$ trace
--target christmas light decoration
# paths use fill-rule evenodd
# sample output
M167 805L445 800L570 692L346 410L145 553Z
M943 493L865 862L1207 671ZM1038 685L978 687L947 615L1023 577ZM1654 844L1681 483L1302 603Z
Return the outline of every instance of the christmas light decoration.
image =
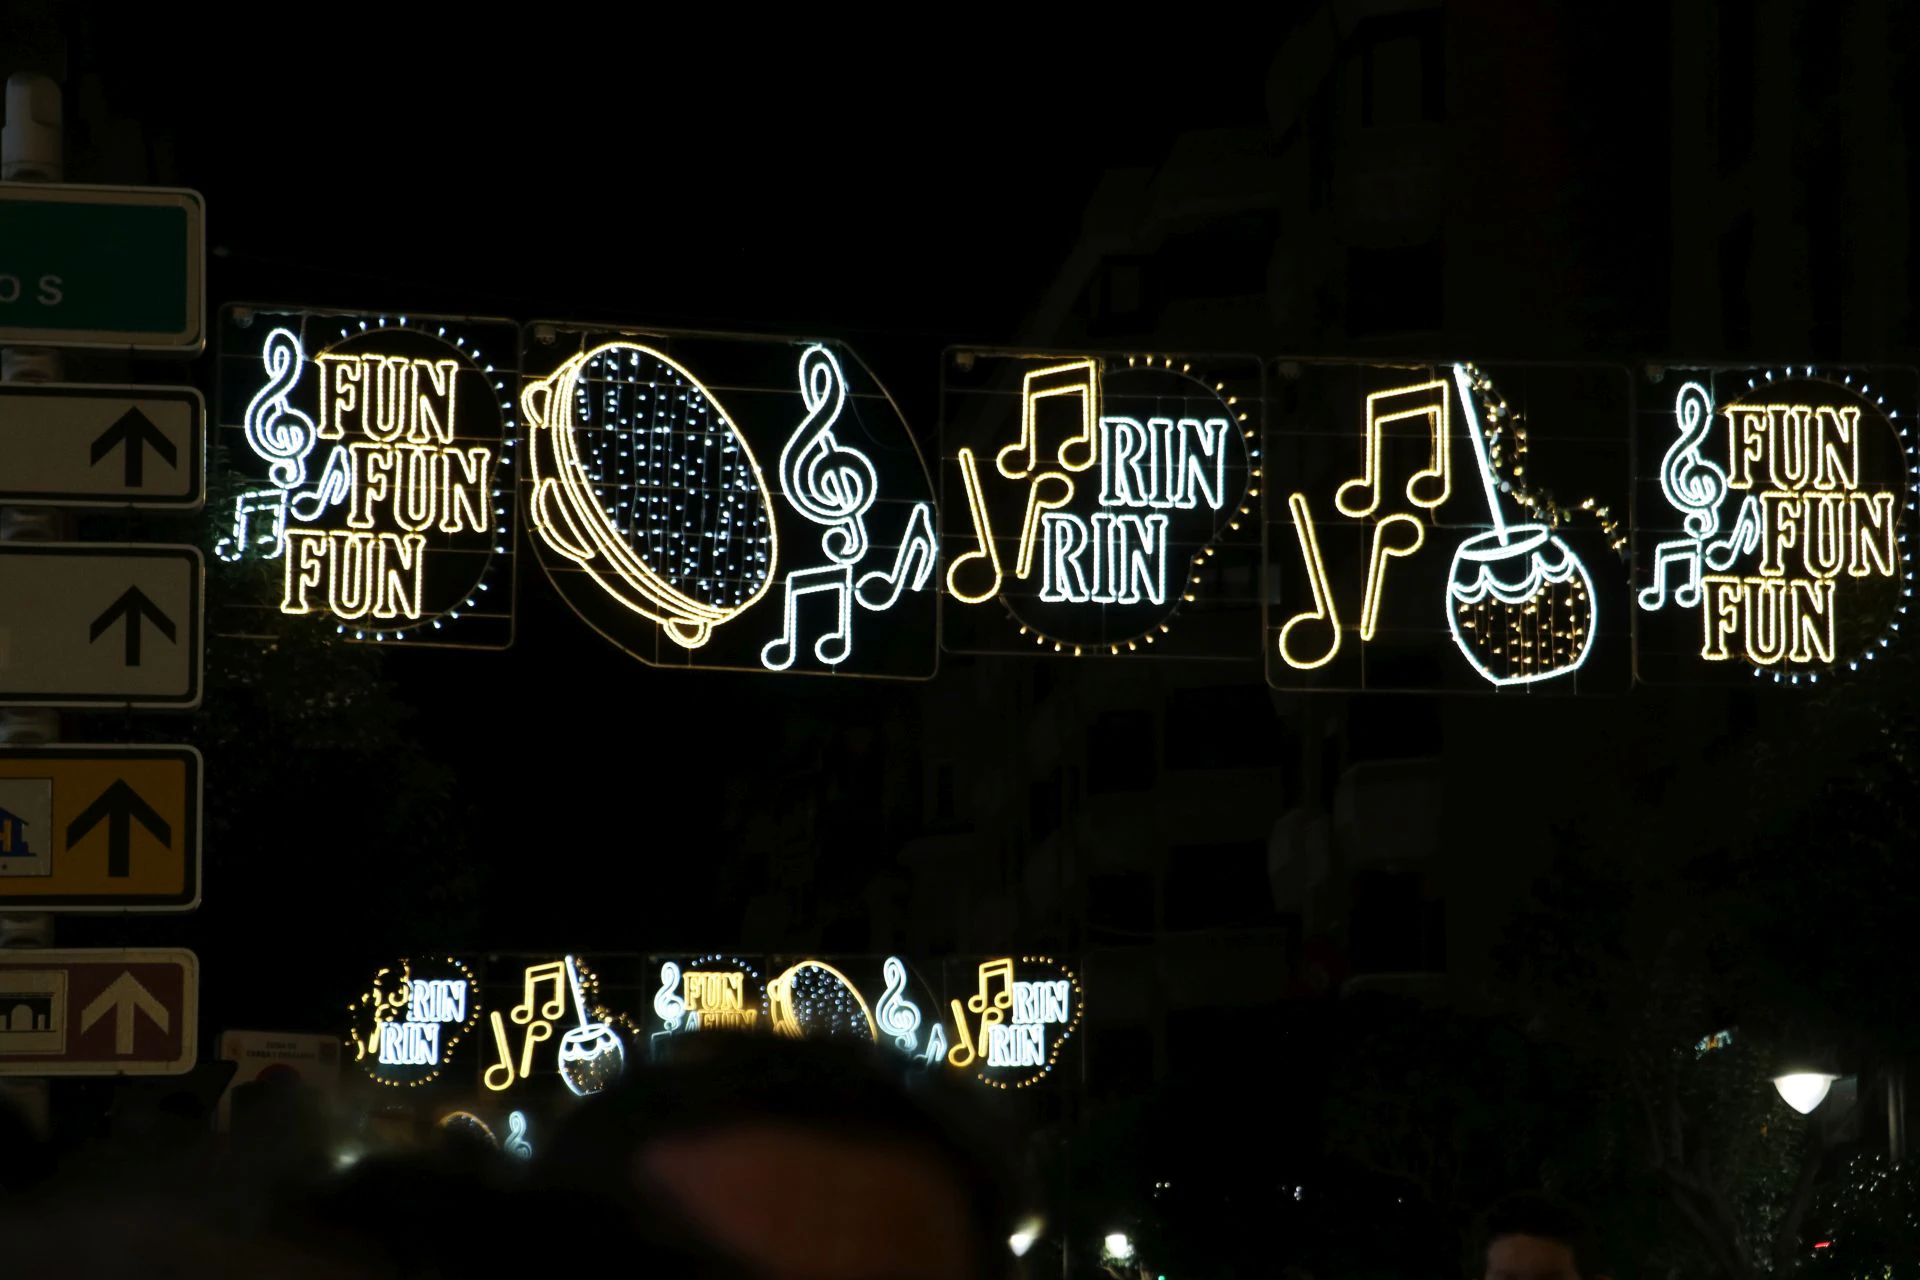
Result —
M533 436L531 520L546 545L587 572L612 598L660 625L668 639L690 650L706 644L713 630L757 602L772 584L778 561L777 529L764 476L749 446L717 399L692 373L658 350L638 343L610 342L572 357L559 370L523 389L521 402Z
M1428 544L1428 521L1451 509L1453 408L1457 401L1479 474L1490 528L1456 545L1443 607L1455 646L1477 675L1494 686L1524 685L1577 672L1592 650L1597 622L1597 599L1589 569L1554 529L1564 516L1557 505L1500 474L1500 444L1511 431L1517 460L1525 457L1525 433L1490 381L1468 364L1455 364L1449 378L1430 378L1370 393L1364 402L1360 475L1337 486L1333 507L1344 518L1371 521L1357 629L1361 645L1372 644L1379 632L1392 561L1414 559ZM1294 492L1287 502L1313 603L1282 623L1275 641L1282 661L1299 672L1325 668L1341 651L1344 629L1307 493ZM1411 473L1400 492L1415 511L1381 511L1386 491L1384 443L1388 429L1416 423L1426 443L1427 464ZM1511 497L1540 522L1510 524L1502 508L1503 496ZM1579 505L1614 535L1610 514L1590 500Z
M1700 610L1699 658L1719 664L1739 660L1778 682L1813 683L1845 661L1852 670L1890 644L1913 595L1904 512L1914 510L1913 487L1920 474L1920 453L1895 409L1856 372L1823 375L1811 367L1748 372L1742 388L1718 405L1714 385L1735 380L1730 370L1684 381L1674 399L1674 430L1658 475L1661 497L1680 520L1682 536L1656 541L1636 600L1643 611ZM1862 615L1884 619L1883 629L1852 657L1839 654L1840 625Z
M872 1040L878 1036L873 1013L853 982L836 967L823 961L809 959L790 966L766 985L772 1026L776 1033L794 1038L821 1038L851 1036Z
M348 1008L351 1021L348 1039L356 1058L376 1083L393 1086L421 1086L437 1078L451 1058L462 1036L473 1027L481 1009L472 972L462 961L449 957L431 961L405 960L377 972L369 990Z
M489 323L271 312L289 318L268 331L256 362L239 355L222 359L223 378L247 368L260 378L239 425L246 458L263 465L268 486L243 489L233 500L231 528L214 552L230 562L251 556L283 563L281 612L332 616L339 634L357 639L453 642L469 636L483 593L510 580L512 535L505 493L514 430L507 382L515 372L490 363L469 337L491 332ZM313 331L330 325L335 336L310 357L306 348ZM470 625L452 635L440 634L466 609ZM246 321L230 320L229 332L243 332L254 320L249 308ZM314 450L326 447L316 477Z
M1067 967L1045 956L1000 957L978 963L976 974L978 989L964 1000L949 1001L956 1041L947 1054L947 1063L958 1069L974 1068L978 1080L998 1088L1025 1088L1037 1083L1053 1070L1062 1048L1077 1029L1083 1011L1078 977Z
M983 479L981 442L960 443L953 455L968 509L971 537L948 564L947 593L963 605L999 600L1024 637L1063 654L1138 652L1169 632L1169 622L1200 584L1199 567L1250 512L1260 452L1249 415L1222 383L1207 383L1174 357L1129 356L1124 367L1094 355L1065 358L999 356L1022 364L1017 429L1012 440L993 449L995 484ZM1003 564L1000 542L1011 536L1011 565Z

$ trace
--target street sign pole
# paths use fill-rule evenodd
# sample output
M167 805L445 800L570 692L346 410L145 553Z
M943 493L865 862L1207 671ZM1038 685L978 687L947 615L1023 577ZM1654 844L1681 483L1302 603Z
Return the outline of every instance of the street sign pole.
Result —
M49 76L23 72L11 76L6 84L4 124L0 124L0 181L57 183L64 175L61 89ZM9 744L47 744L58 740L61 730L59 713L51 709L0 708L0 741ZM0 913L0 959L19 950L46 948L53 944L53 916L47 912ZM58 381L63 371L59 354L50 350L0 348L0 384ZM0 541L62 537L64 518L59 511L28 512L16 507L0 507ZM10 1081L13 1097L43 1134L51 1130L50 1089L45 1076Z

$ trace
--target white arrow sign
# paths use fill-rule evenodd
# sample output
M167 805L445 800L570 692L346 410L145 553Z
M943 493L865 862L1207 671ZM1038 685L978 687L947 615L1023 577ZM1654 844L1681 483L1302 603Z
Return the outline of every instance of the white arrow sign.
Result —
M70 707L113 705L154 709L192 709L201 697L204 565L198 549L185 546L0 543L0 705Z
M115 1054L124 1056L133 1054L135 1045L135 1012L145 1013L163 1034L171 1029L170 1012L129 972L124 972L82 1010L80 1028L83 1033L89 1030L110 1011L115 1014Z
M193 388L38 384L0 384L0 502L15 505L97 506L196 509L204 502L204 400Z

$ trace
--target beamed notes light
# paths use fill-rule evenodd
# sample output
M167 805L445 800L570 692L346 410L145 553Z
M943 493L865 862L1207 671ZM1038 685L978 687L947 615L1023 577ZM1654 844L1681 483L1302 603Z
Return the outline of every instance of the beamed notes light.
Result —
M957 605L983 605L1005 612L1008 627L1029 646L1052 653L1114 656L1151 650L1170 634L1176 615L1212 591L1205 566L1241 528L1259 494L1261 377L1257 361L1234 357L1041 355L970 350L948 352L942 428L948 594Z
M237 481L214 552L225 561L259 560L273 567L258 604L289 614L328 617L348 639L502 648L512 639L512 467L518 331L508 322L397 315L275 311L241 306L223 312L216 404Z
M1910 610L1914 573L1907 539L1920 465L1910 427L1917 387L1911 370L1795 369L1667 369L1653 388L1667 392L1644 415L1643 459L1658 460L1658 472L1643 477L1635 598L1643 614L1638 662L1643 679L1697 679L1701 671L1747 672L1779 682L1811 684L1837 670L1857 670L1891 646Z
M1031 955L983 960L963 974L972 980L973 988L962 998L950 998L948 1006L952 1029L952 1046L947 1053L947 1063L954 1068L972 1071L981 1082L1003 1089L1025 1088L1039 1083L1057 1066L1063 1048L1077 1030L1083 1011L1079 979L1071 969L1050 957Z
M536 323L526 329L521 401L531 434L525 499L538 553L557 589L587 623L650 665L920 679L932 676L937 662L937 552L931 480L909 430L888 394L850 351L837 343L660 332L612 331Z
M1468 364L1405 367L1288 361L1280 378L1299 387L1274 429L1274 467L1288 476L1267 537L1278 595L1269 602L1269 677L1278 688L1624 690L1631 676L1619 568L1627 539L1610 500L1588 498L1563 506L1529 476L1529 439L1551 423L1550 458L1578 457L1583 480L1612 473L1625 486L1625 443L1588 438L1597 412L1611 403L1625 413L1627 387L1622 371L1596 367L1513 367L1505 374L1526 390L1526 413L1507 403L1489 373Z

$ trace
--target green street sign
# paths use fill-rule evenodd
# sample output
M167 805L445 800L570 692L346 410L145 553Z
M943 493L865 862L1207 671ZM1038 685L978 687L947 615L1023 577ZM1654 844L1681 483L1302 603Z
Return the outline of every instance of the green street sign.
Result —
M42 184L0 184L0 344L197 352L204 342L204 230L202 198L194 191L173 189Z

